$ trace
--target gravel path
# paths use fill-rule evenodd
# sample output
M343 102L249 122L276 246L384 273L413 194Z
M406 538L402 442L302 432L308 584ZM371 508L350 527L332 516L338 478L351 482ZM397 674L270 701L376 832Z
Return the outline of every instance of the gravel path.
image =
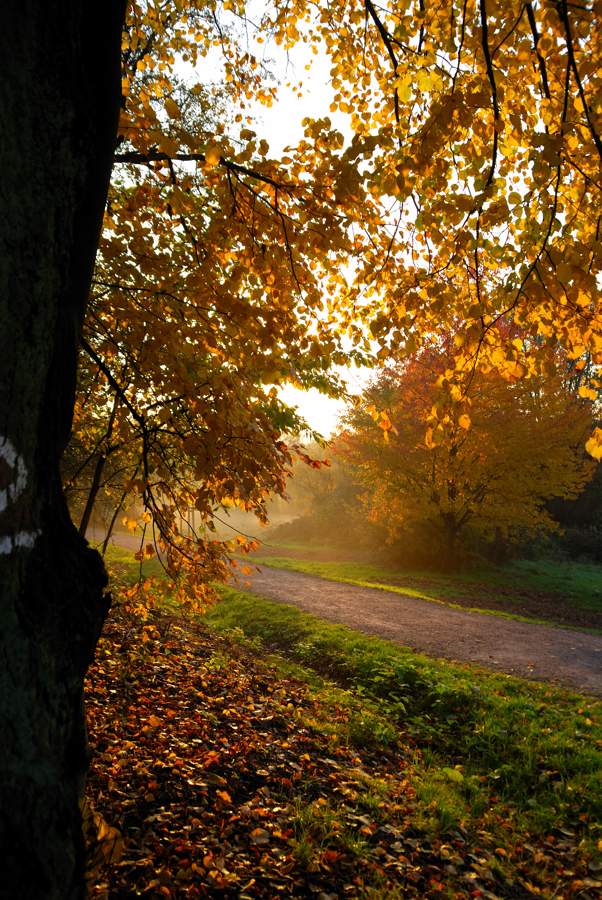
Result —
M350 627L358 631L394 641L434 657L477 663L494 670L542 681L555 679L577 690L602 695L602 635L587 632L526 623L489 615L464 611L409 596L372 588L365 588L327 580L302 573L262 566L261 573L253 576L250 591L298 607L304 611ZM110 541L132 550L140 549L140 537L115 533ZM89 540L102 540L104 533L90 529L87 534Z
M489 615L459 610L413 597L377 589L344 584L293 571L262 566L261 573L253 577L251 590L256 593L300 608L304 611L350 627L358 631L394 641L432 656L480 664L491 669L541 681L556 679L576 690L602 695L602 635L579 631L526 623Z

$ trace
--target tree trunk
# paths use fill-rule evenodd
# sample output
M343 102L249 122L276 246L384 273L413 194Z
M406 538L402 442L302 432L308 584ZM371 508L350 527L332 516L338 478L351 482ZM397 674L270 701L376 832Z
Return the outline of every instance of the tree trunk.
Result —
M107 428L106 434L99 447L99 456L96 464L90 489L80 523L79 528L79 534L85 538L87 530L94 507L100 488L102 476L108 455L111 453L110 441L118 405L118 397L115 397Z
M84 897L85 852L78 801L87 766L87 742L82 704L83 681L107 610L106 577L100 556L90 549L71 522L61 488L59 460L69 435L73 410L77 352L110 175L120 103L119 53L125 1L113 0L96 5L85 0L9 0L4 4L0 37L0 476L0 847L3 900L74 900Z
M97 460L92 482L86 503L78 529L81 536L85 537L95 503L100 487L102 475L106 461L106 457L102 450Z
M108 544L112 535L115 525L117 517L127 496L128 491L124 491L115 509L108 528L101 551L102 556L104 557L107 551ZM137 475L137 470L135 476Z
M446 522L442 534L443 553L442 558L444 566L444 571L449 572L455 572L457 568L457 530L454 524Z

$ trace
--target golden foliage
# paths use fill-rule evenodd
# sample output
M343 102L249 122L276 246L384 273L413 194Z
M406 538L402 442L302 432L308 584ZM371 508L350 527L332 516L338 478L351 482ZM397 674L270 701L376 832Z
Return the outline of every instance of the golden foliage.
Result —
M476 372L462 404L472 404L470 428L459 418L444 429L435 423L439 411L436 380L451 365L453 340L449 337L443 342L429 344L410 360L395 361L376 379L369 392L373 404L347 414L348 429L337 444L340 457L357 467L357 477L364 488L363 501L371 520L384 526L391 536L426 525L435 539L453 556L457 537L468 527L489 536L531 536L556 527L544 508L544 501L556 496L574 496L592 475L595 462L584 459L583 440L591 426L592 405L569 390L566 377L535 377L519 380L504 379L494 370ZM374 404L387 409L386 417L395 427L387 447L372 423Z
M484 359L510 377L553 374L555 352L559 345L575 360L588 350L597 366L602 362L602 320L599 299L602 253L600 226L602 211L602 4L459 0L436 4L405 0L389 5L366 0L316 5L303 0L291 4L277 1L267 21L287 48L303 33L307 40L326 48L332 59L332 84L337 90L333 108L348 114L355 136L333 170L337 203L356 193L362 208L362 253L356 256L355 282L344 297L349 309L348 327L361 339L358 307L383 352L411 353L430 332L453 322L461 322L450 384L468 379L477 359ZM531 339L528 343L507 340L495 323L509 314Z
M380 6L369 0L327 3L274 0L256 26L246 19L245 2L155 1L131 4L123 36L123 112L113 181L86 330L88 359L77 415L79 439L88 453L118 453L126 480L123 497L134 492L143 499L173 576L184 559L198 574L183 593L206 596L206 583L228 577L228 546L187 537L183 521L193 507L210 531L216 510L234 503L266 520L266 497L284 493L290 453L280 436L301 424L277 399L274 386L286 381L339 394L342 387L328 371L332 363L414 353L438 330L455 327L454 348L426 423L429 444L436 448L460 433L469 443L479 415L463 398L475 371L499 370L514 392L556 377L558 347L572 359L589 358L582 386L589 398L601 387L597 369L602 362L602 320L597 292L602 267L601 5L453 0L438 5L411 0ZM306 119L304 139L280 160L273 159L247 116L250 100L271 105L277 90L266 64L250 51L244 28L259 42L273 40L289 49L297 43L330 55L335 112L346 114L354 136L348 145L328 118ZM194 69L202 58L213 60L223 76L218 84L200 83ZM598 458L600 442L596 431L586 446ZM395 436L385 420L379 422L386 442ZM497 326L511 319L521 337ZM355 349L344 351L343 334Z

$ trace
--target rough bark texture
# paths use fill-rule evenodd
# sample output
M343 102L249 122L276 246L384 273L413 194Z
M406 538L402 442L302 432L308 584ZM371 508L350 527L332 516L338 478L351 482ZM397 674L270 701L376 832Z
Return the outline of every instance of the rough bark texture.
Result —
M87 766L82 696L83 682L107 609L106 578L100 556L90 549L71 522L61 490L58 462L67 440L72 417L78 345L111 170L120 101L119 51L125 0L93 4L86 0L9 0L3 6L0 48L0 856L3 862L0 890L2 900L67 900L84 897L85 850L77 801Z

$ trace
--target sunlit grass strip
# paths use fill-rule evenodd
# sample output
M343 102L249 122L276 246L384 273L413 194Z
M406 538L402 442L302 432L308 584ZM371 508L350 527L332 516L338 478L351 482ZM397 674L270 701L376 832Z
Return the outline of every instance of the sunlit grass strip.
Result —
M490 566L483 560L485 567L477 573L469 571L455 574L436 572L384 564L377 560L359 562L346 559L327 563L342 572L351 571L354 577L366 580L395 579L408 579L419 582L428 581L434 591L440 589L452 594L465 590L467 585L471 585L476 589L483 588L496 589L508 587L521 590L555 591L561 594L564 600L585 609L602 610L601 566L591 563L552 558L548 556L533 560L517 559L502 566ZM275 546L284 551L289 550L301 551L307 561L311 561L316 550L340 553L341 549L327 543L317 548L315 544L308 543L302 544L282 543ZM264 545L260 552L262 557L269 557L269 545ZM317 560L318 565L323 563Z
M476 607L467 607L434 597L417 590L359 578L350 578L339 573L338 569L353 570L354 563L335 563L308 561L285 557L254 557L253 562L258 565L301 572L328 580L366 588L373 588L392 593L413 597L455 609L498 617L533 624L546 625L550 627L568 627L537 618L527 617L507 612ZM383 573L383 578L389 577Z
M260 647L282 651L314 679L316 673L350 690L350 710L359 702L361 712L350 717L346 738L354 743L402 741L405 732L422 748L422 771L416 782L416 791L430 806L432 820L443 828L467 814L493 823L496 816L511 820L520 830L544 833L560 827L579 834L593 854L602 836L602 716L601 701L554 686L534 683L488 671L473 664L462 665L433 660L392 643L357 633L343 626L330 624L292 607L225 588L222 601L205 618L218 631L229 632Z

